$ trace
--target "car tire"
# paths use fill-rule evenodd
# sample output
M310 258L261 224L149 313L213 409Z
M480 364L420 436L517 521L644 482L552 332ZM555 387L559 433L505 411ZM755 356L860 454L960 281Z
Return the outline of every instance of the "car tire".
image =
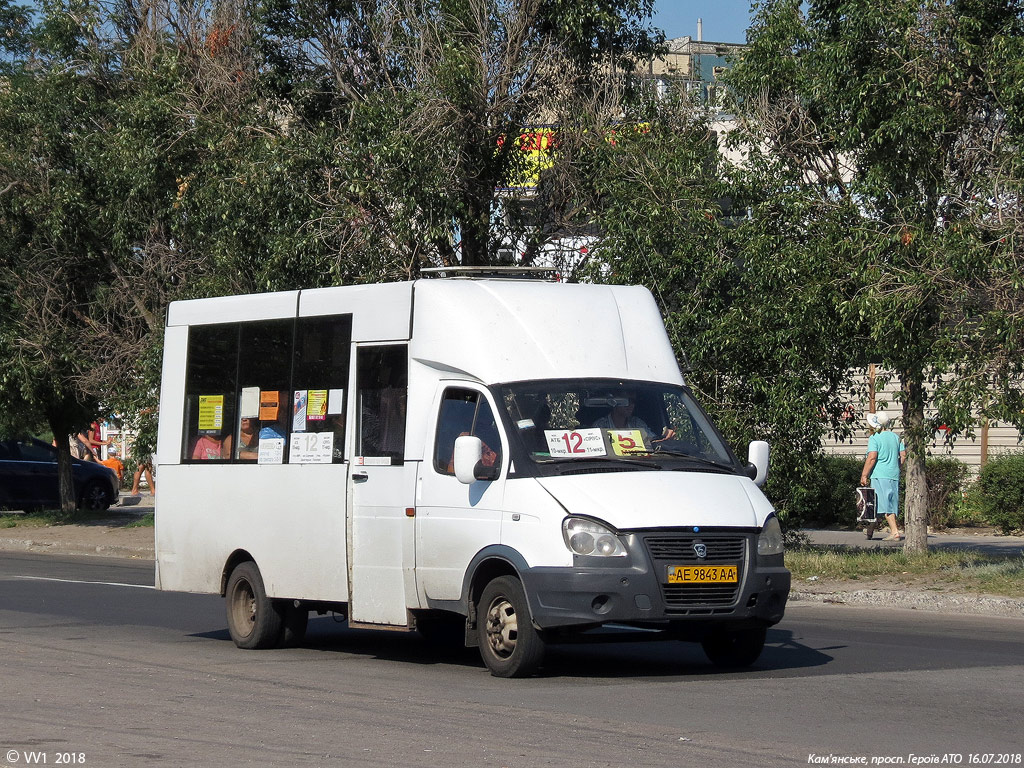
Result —
M236 566L229 577L225 594L225 604L229 633L236 646L243 649L261 649L277 647L283 643L285 632L285 608L281 601L270 600L266 595L260 571L253 561L245 561Z
M493 676L507 678L528 676L534 673L543 661L545 650L545 641L533 625L527 600L521 582L513 576L503 576L494 579L483 589L477 608L477 624L478 641L481 657Z
M706 655L715 666L726 668L738 668L750 666L759 658L765 645L766 627L757 627L740 630L715 630L702 639L701 644Z
M109 508L111 501L107 490L101 482L97 481L91 481L86 484L79 495L78 503L78 507L84 511L96 512L103 511Z

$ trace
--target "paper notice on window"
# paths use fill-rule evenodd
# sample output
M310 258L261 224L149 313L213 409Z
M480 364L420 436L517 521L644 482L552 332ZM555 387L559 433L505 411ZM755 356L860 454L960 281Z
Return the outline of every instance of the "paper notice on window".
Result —
M277 421L279 418L281 399L281 392L274 390L268 390L260 392L259 405L259 419L262 421Z
M259 387L244 387L241 391L240 405L239 410L239 418L258 418L260 406L260 391Z
M327 410L327 415L339 415L343 413L344 403L344 389L331 389L329 392Z
M306 428L306 420L308 399L307 398L307 390L297 390L294 394L294 405L293 414L292 431L297 432L303 432Z
M613 451L616 456L622 456L639 455L651 453L644 441L642 430L625 430L611 429L608 430Z
M307 420L312 421L322 421L326 418L328 402L328 390L308 390Z
M284 454L285 440L282 438L259 438L258 464L282 464L284 460Z
M549 454L553 457L564 457L575 458L591 456L605 456L606 452L602 432L599 428L588 428L575 430L545 430L544 434L549 450Z
M224 395L216 395L204 396L200 395L198 406L198 429L201 431L211 431L223 429L223 415Z
M289 463L294 464L330 464L333 460L333 450L334 432L322 432L320 433L292 433L290 440Z

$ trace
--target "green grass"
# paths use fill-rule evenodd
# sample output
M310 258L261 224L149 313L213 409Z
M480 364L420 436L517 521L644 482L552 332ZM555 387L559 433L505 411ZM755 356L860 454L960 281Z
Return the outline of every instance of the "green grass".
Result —
M839 547L814 547L804 546L786 551L786 564L793 574L794 586L813 578L830 581L871 581L873 585L888 584L895 588L911 586L928 590L1024 597L1024 558L990 555L969 551L934 551L918 554L907 554L901 549L867 550Z

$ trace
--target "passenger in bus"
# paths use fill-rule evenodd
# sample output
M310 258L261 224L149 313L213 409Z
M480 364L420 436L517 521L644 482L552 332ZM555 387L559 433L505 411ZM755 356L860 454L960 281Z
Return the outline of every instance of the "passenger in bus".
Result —
M238 454L237 458L245 460L253 460L258 458L259 440L259 420L255 418L243 418L240 420ZM228 442L228 453L230 453L230 442ZM226 441L230 441L230 437Z
M224 442L219 434L206 433L199 436L193 449L191 456L192 460L218 460L226 457L223 454ZM230 457L230 448L229 446L227 457Z

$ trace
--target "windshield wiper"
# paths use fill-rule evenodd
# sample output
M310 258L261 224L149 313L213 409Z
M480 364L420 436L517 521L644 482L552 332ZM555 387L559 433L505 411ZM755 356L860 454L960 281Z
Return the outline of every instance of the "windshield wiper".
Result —
M605 462L619 464L626 464L651 469L660 470L664 468L661 465L637 459L613 456L593 456L589 457L552 457L543 463L573 464L591 462Z
M724 470L735 472L735 467L731 464L726 464L701 456L679 451L665 450L661 450L655 455L662 455L676 457L702 464L712 466Z

